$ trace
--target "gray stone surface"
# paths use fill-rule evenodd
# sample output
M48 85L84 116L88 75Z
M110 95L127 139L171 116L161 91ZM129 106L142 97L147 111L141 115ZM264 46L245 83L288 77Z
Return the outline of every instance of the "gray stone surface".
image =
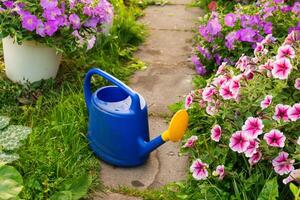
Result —
M157 30L150 30L150 35L145 43L142 47L136 54L140 59L147 63L154 64L165 64L173 66L176 65L185 65L192 49L191 48L192 44L191 43L191 39L193 36L192 32L185 31Z
M93 197L92 200L141 200L141 198L135 197L126 196L121 194L115 193L109 193L105 194L101 193L102 194L98 194Z
M200 15L202 14L199 9L195 8L190 8L185 5L168 5L164 6L152 6L148 7L145 11L145 16L141 21L150 27L150 29L173 30L187 31L191 31L192 28L195 27L195 22Z
M168 125L163 117L168 113L168 105L175 103L182 99L192 88L191 82L194 71L191 65L188 61L191 51L190 47L193 34L191 31L194 26L194 22L201 14L200 10L187 8L183 5L166 5L168 6L158 7L152 6L146 9L146 15L141 21L150 26L150 36L145 43L135 55L147 63L147 69L137 72L132 78L130 82L130 86L145 98L149 107L149 114L150 134L152 139L160 134L167 129ZM101 178L104 184L109 187L127 186L142 189L160 187L168 183L185 179L187 170L188 158L179 156L180 147L178 143L173 143L169 142L152 152L148 161L145 165L139 167L127 169L114 167L108 165L102 162Z

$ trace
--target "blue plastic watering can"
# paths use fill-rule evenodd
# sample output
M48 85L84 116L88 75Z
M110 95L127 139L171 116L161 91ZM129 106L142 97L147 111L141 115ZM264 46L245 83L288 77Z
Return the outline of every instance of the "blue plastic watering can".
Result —
M148 114L146 101L143 97L134 91L119 80L107 73L99 69L94 68L87 73L84 84L84 89L85 99L89 114L88 137L90 146L95 154L104 161L112 165L123 167L131 167L143 164L147 159L152 151L169 140L176 142L181 139L188 126L188 115L185 109L176 113L171 121L169 129L161 135L150 141L149 140ZM98 75L115 85L103 87L92 93L91 90L91 79L93 75Z

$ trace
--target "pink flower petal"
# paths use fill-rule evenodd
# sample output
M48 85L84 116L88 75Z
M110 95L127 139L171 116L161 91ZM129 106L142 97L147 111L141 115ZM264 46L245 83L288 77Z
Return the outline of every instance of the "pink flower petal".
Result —
M263 110L270 106L272 102L272 96L271 95L267 95L261 103L261 107L262 109Z
M293 106L294 107L289 108L288 113L287 111L288 116L291 121L298 121L296 120L300 119L300 103L298 103Z
M194 179L199 180L206 180L208 176L208 172L207 169L209 166L208 164L204 163L199 159L195 160L192 164L190 168L190 172L192 172L192 177L193 175Z
M277 78L282 80L287 79L292 70L292 66L289 59L285 58L280 58L274 62L274 66L272 70L272 73L273 77Z
M249 145L246 150L245 152L245 156L248 157L252 157L257 151L259 147L259 142L255 139L251 139L253 140L249 140Z
M260 161L262 157L262 153L259 151L258 151L254 154L253 155L251 158L250 157L248 161L251 166L252 164L252 166L256 164Z
M283 133L276 129L274 129L264 135L264 139L267 143L270 146L274 147L278 147L283 148L285 146L285 142L286 138Z
M216 142L219 142L221 137L222 132L221 128L218 124L214 126L211 130L211 139Z
M274 168L274 171L280 175L288 174L289 173L294 170L294 168L293 163L296 161L288 159L288 156L289 154L285 152L280 152L278 156L272 160L272 164Z
M273 118L273 119L278 121L282 120L285 121L289 121L288 111L291 107L288 105L278 104L277 106L276 104L275 111Z
M193 135L194 136L191 136L183 146L185 148L190 148L194 146L198 139L198 137Z
M289 45L283 45L285 46L281 46L278 50L277 58L279 59L282 58L291 58L291 59L295 58L295 52L293 48Z
M233 134L232 135L230 139L229 147L234 151L240 153L242 153L246 151L248 146L249 146L249 141L246 135L243 131L238 131Z
M258 136L259 135L263 133L263 128L264 126L262 120L258 118L250 117L245 121L245 123L242 128L242 129L246 134L248 138L252 139L256 139Z

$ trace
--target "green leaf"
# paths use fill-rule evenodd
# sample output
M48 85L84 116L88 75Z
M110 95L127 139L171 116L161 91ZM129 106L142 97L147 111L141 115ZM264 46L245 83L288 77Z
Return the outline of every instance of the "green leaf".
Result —
M3 166L1 167L0 168L0 199L4 199L4 200L8 199L17 198L18 195L21 191L23 187L23 182L22 177L19 173L14 167L10 166Z
M50 197L50 200L70 200L74 199L72 197L72 192L70 191L61 191L56 193Z
M257 200L276 200L276 199L278 196L278 187L277 178L275 177L272 179L267 181L264 186Z
M28 127L21 126L17 125L13 125L1 131L0 132L0 146L1 146L6 150L12 150L17 149L20 145L20 141L26 139L29 134L31 133L31 129Z
M85 197L92 182L92 178L88 174L84 174L78 178L72 179L67 182L65 182L61 190L53 195L50 199L58 200L62 199L66 199L77 200L82 198ZM71 193L71 197L70 195Z
M299 190L297 186L292 183L291 184L290 182L289 187L294 196L297 197Z
M9 117L1 116L0 117L0 130L3 129L9 125L10 119Z
M19 159L19 158L18 154L12 153L14 154L3 153L5 152L0 152L0 166L5 164L10 163L18 159Z

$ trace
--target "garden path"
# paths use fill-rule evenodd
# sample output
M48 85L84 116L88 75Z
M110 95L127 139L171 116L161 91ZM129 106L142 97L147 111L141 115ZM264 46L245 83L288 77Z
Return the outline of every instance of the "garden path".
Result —
M193 36L192 28L194 28L197 17L201 15L201 10L194 8L188 8L189 0L171 0L171 5L161 6L150 6L145 11L145 16L140 20L150 28L150 35L145 43L135 55L145 62L148 66L146 70L139 71L133 76L130 82L130 86L145 98L149 107L149 115L151 138L153 138L167 129L167 125L165 117L169 115L168 106L169 105L183 99L186 94L192 89L192 78L194 71L188 60L191 50L191 43ZM116 188L119 186L125 186L143 189L160 187L168 183L185 179L187 173L188 161L186 156L179 156L179 144L168 142L152 153L149 159L145 165L135 168L125 169L110 166L102 162L101 179L106 186ZM116 194L110 193L103 199L132 199L132 197L120 196L115 196Z

